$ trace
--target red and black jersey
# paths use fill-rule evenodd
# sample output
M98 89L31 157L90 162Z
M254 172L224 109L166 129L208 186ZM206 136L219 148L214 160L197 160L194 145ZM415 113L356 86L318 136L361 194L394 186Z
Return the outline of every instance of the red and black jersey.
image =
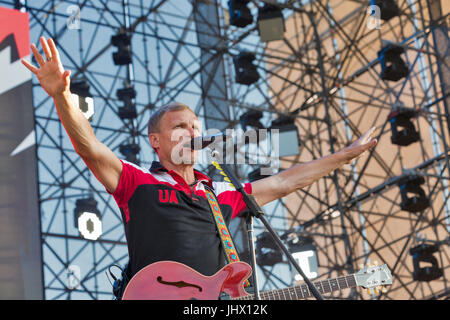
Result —
M227 182L216 182L200 172L194 169L195 177L198 181L192 189L180 175L173 171L168 171L158 162L154 161L149 171L124 160L122 160L123 167L118 187L113 195L120 209L124 223L129 253L129 265L131 276L147 265L155 262L165 260L176 261L187 265L205 275L212 275L225 265L226 261L213 217L205 192L205 184L212 188L217 197L223 216L227 224L246 207L241 194ZM246 183L243 188L250 195L252 191L251 184Z

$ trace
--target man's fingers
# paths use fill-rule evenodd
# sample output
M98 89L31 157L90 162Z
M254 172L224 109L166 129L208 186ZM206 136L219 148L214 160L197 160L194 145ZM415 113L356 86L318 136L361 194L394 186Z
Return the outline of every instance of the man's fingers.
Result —
M365 138L366 137L370 137L373 132L374 132L375 128L376 127L372 127L364 133Z
M52 38L48 38L47 41L49 47L51 52L52 57L56 58L54 59L59 59L59 55L58 50L57 50L54 42Z
M362 135L359 140L360 140L362 144L366 144L367 143L372 139L371 135L372 135L375 129L375 127L372 127L363 134Z
M47 60L52 57L52 55L46 41L45 41L44 37L40 37L40 42Z
M32 43L31 48L33 53L36 60L41 67L45 62L44 58L42 56L38 51L35 45L33 44Z
M36 74L36 73L39 69L35 67L35 66L31 64L27 61L23 59L21 59L22 64L25 64L23 65L29 69L29 70L35 74Z
M364 152L374 147L377 143L377 139L374 138L372 139L361 146L363 151Z

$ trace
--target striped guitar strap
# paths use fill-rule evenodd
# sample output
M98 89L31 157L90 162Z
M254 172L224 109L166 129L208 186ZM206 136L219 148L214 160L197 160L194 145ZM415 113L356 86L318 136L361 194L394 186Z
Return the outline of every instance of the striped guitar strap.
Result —
M209 204L211 208L216 225L219 234L221 239L222 244L228 263L240 261L238 255L237 251L234 244L229 231L223 218L219 204L215 195L209 187L205 185L205 191ZM249 286L250 284L248 280L245 280L244 285Z

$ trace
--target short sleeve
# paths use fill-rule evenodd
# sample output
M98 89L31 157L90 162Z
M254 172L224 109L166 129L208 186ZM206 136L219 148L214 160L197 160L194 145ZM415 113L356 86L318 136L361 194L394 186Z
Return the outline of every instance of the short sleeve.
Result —
M232 209L232 219L238 216L243 210L247 208L247 206L243 199L242 194L233 187L230 183L226 182L213 182L214 191L220 204L230 205ZM252 187L251 183L245 183L244 186L244 191L249 194L252 194Z
M114 193L107 192L113 196L119 208L125 207L133 194L136 188L139 184L146 172L146 170L134 164L121 159L120 160L122 163L122 170L118 185Z

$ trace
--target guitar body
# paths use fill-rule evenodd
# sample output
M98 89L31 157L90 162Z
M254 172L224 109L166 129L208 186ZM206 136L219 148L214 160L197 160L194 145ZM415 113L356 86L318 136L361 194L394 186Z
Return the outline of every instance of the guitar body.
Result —
M239 297L247 295L242 284L251 274L251 268L247 263L239 262L228 264L212 276L204 276L193 269L183 264L171 261L162 261L148 265L133 276L125 289L122 300L188 300L192 299L203 300L218 300L221 292L226 292L232 298Z

